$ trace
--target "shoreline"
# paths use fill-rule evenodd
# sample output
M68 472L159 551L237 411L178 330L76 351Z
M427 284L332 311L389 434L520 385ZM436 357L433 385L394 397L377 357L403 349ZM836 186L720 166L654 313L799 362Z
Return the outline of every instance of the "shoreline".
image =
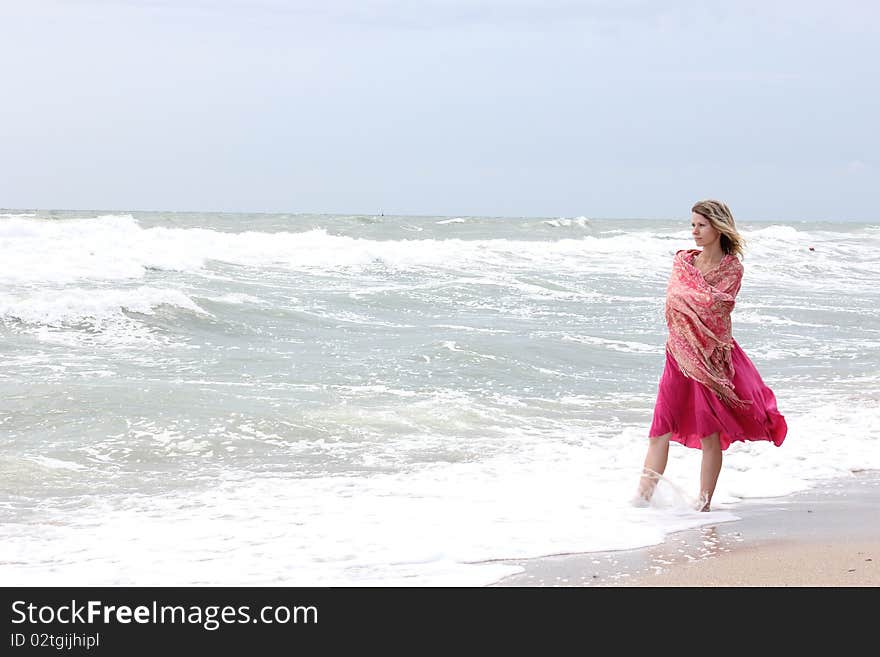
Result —
M731 509L741 519L714 523L671 534L660 544L627 550L558 555L497 562L523 567L523 572L502 578L488 586L538 587L555 586L641 586L645 587L694 586L880 586L880 471L856 471L850 476L824 481L809 489L779 498L746 499Z

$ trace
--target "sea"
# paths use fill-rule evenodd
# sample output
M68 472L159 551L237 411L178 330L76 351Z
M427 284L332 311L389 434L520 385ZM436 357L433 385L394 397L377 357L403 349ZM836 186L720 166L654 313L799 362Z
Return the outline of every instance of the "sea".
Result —
M679 530L735 520L745 500L783 496L880 465L880 223L788 221L739 222L746 244L744 279L733 315L733 335L773 390L790 430L781 448L766 442L735 443L727 450L711 513L696 512L700 452L673 443L666 472L649 507L632 505L665 352L664 294L674 252L692 247L689 213L677 218L423 216L0 210L0 580L4 585L261 586L484 586L521 570L506 560L653 546Z

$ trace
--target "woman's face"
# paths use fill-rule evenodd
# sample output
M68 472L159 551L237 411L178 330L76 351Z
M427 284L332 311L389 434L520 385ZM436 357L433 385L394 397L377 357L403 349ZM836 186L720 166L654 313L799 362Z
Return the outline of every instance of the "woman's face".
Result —
M704 248L718 240L720 237L720 232L713 227L708 219L699 214L694 212L691 219L692 232L696 245Z

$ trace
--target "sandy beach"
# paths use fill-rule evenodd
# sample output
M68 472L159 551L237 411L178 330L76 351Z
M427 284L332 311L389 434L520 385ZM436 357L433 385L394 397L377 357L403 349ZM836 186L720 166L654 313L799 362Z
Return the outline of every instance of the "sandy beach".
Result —
M787 497L746 501L729 510L742 518L673 534L662 544L634 550L548 556L543 558L504 562L522 566L524 571L496 582L494 586L534 587L538 586L745 587L880 587L880 472L856 472L850 477L824 482L808 490Z

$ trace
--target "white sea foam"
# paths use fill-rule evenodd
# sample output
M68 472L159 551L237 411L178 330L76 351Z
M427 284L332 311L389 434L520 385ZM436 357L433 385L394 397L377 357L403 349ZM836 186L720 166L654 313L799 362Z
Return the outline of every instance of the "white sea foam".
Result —
M125 319L124 311L152 315L159 306L169 306L204 315L209 314L179 290L142 286L129 289L110 289L97 292L81 288L68 288L64 290L46 290L24 294L0 294L0 318L13 319L29 324L57 326L85 321L100 324L116 319Z
M665 278L674 247L663 233L586 235L580 238L543 241L500 239L428 239L376 240L335 235L322 228L298 232L224 232L201 228L142 227L131 215L109 215L96 218L55 221L16 217L0 221L0 240L5 256L0 263L0 277L11 283L47 282L66 283L84 279L103 280L139 279L151 271L198 271L217 261L246 266L335 270L383 265L399 269L454 268L463 271L492 269L509 271L549 268L560 273L593 271L618 275ZM796 285L821 283L823 271L837 273L842 264L824 253L837 247L827 237L805 233L789 226L770 226L745 233L750 245L748 281L762 281L770 277L789 276ZM807 259L790 247L795 240L821 244L820 252ZM688 232L681 231L681 240L688 240ZM867 271L880 270L876 262Z
M454 267L465 270L488 266L498 268L547 266L572 271L602 267L613 270L632 269L634 252L643 259L668 258L668 246L660 241L635 241L625 236L557 240L551 243L502 239L474 240L448 239L371 240L329 234L324 228L298 232L249 232L232 233L200 228L142 228L130 214L97 218L56 221L13 219L0 222L0 243L7 255L0 263L0 277L12 283L44 282L67 283L82 279L113 280L142 278L148 271L197 271L214 261L257 267L274 266L296 269L363 267L380 263L397 268ZM597 256L613 256L627 254L626 261L614 257L596 262Z
M792 226L784 225L771 225L766 227L745 231L750 238L755 239L770 239L787 243L792 240L799 240L808 233L800 231Z
M78 463L40 456L35 456L28 459L32 462L49 469L56 469L71 470L75 471L84 470L84 466Z
M644 522L649 512L632 508L624 501L598 505L592 490L583 486L583 470L593 471L583 451L554 449L554 455L542 449L531 457L554 467L552 478L527 459L491 459L484 463L463 463L424 468L418 473L376 476L368 479L326 478L300 481L295 487L283 478L265 477L222 483L206 492L188 496L117 499L80 512L75 523L20 526L16 537L4 532L0 556L0 564L20 563L26 548L28 568L0 566L0 573L9 584L28 578L33 586L51 563L55 583L223 584L352 585L480 585L519 570L513 566L473 563L481 560L539 555L551 552L651 544L663 539L663 525L680 529L699 525L709 519L681 508L655 514L654 522ZM80 558L59 560L48 545L67 545L66 555L90 555L84 563ZM624 487L602 476L602 483L622 493ZM569 528L563 537L557 532L562 525ZM323 500L319 509L309 500ZM618 518L612 529L608 518ZM531 531L521 534L524 523Z
M746 323L763 325L794 326L821 328L827 325L805 322L801 322L783 317L739 309L736 311L735 318L737 323Z
M207 297L208 300L220 303L239 304L261 304L265 302L256 296L243 293L230 293L219 296L213 297ZM288 299L291 303L295 303L299 302L299 299L293 298Z
M436 324L431 327L434 328L445 328L470 332L493 334L508 334L512 332L504 329L493 329L460 325L440 324Z
M590 226L591 223L589 219L583 216L580 216L572 219L562 217L557 219L543 221L542 223L554 227L572 227L574 226L583 228Z
M664 353L664 345L654 345L634 342L609 339L586 335L562 335L563 341L570 341L599 346L617 351L635 353Z
M728 464L716 494L716 511L708 515L690 511L691 481L699 468L697 451L673 448L667 473L671 488L661 484L653 508L637 509L628 504L637 476L644 438L629 429L608 446L584 439L572 445L553 441L536 443L521 452L467 463L441 464L406 473L377 475L369 478L326 477L292 481L282 477L229 477L203 493L117 498L94 503L60 522L49 513L40 524L4 526L0 535L0 574L9 585L46 583L50 572L55 584L166 585L481 585L517 571L515 567L482 561L573 552L629 548L659 543L668 532L736 518L736 502L743 497L781 496L810 486L810 481L880 465L878 449L828 450L828 443L844 440L862 422L877 425L880 409L876 404L857 420L837 406L826 404L792 421L790 442L780 449L768 444L735 444L725 457ZM180 455L201 449L168 435L157 438ZM67 557L59 559L56 545L65 545Z

